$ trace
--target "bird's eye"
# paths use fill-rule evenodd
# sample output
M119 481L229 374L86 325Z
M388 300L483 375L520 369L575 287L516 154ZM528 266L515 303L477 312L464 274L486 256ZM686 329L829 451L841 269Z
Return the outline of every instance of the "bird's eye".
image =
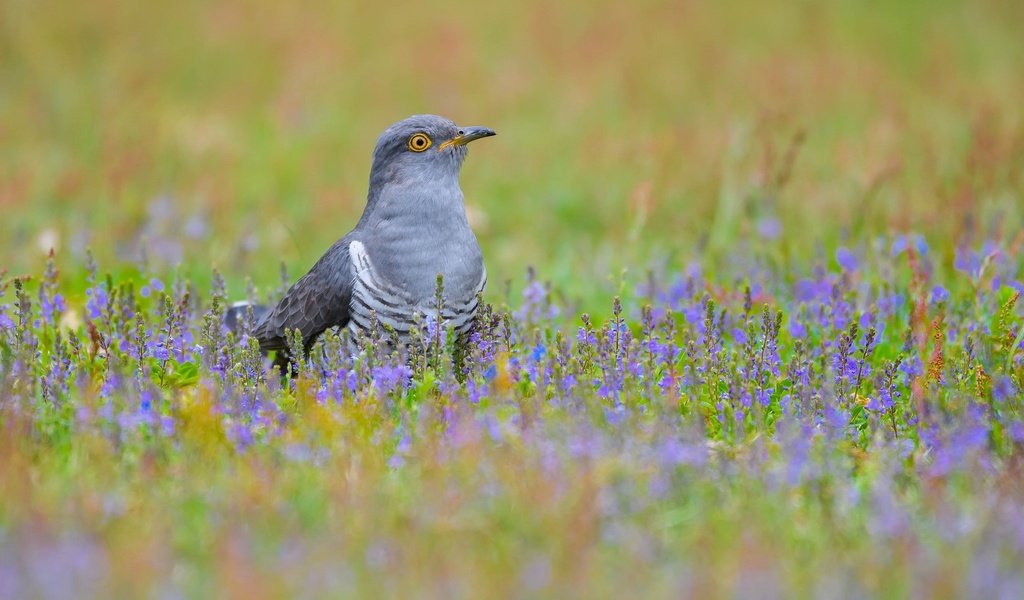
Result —
M414 152L422 152L431 147L432 143L430 137L423 133L417 133L410 137L407 143L408 149Z

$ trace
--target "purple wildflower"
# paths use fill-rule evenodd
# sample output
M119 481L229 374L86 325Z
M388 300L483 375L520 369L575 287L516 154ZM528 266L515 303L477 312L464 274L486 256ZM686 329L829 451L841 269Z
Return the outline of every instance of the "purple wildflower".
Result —
M857 270L859 265L858 259L854 253L845 247L839 247L836 252L836 261L844 271L851 273Z
M109 298L105 284L102 283L86 290L87 300L86 305L88 317L93 320L97 320L101 318L109 303Z
M944 287L940 285L936 285L931 292L931 304L938 304L947 302L950 296L949 291Z
M891 246L890 255L895 257L903 253L908 247L908 242L907 237L903 235L898 235L893 241Z
M388 393L396 389L402 389L407 386L412 375L412 371L405 364L400 365L388 365L375 367L372 372L372 377L374 386L383 393Z
M954 266L957 270L962 272L972 279L976 279L980 276L982 265L982 258L978 252L968 250L962 247L956 249L955 255Z
M782 233L782 226L780 220L774 217L766 217L761 219L757 223L757 231L760 238L767 241L773 241L778 239Z
M703 444L685 443L681 440L674 437L670 437L662 442L657 449L657 455L663 468L670 468L678 466L688 466L701 467L705 465L708 459L707 446Z
M994 381L992 389L993 397L996 401L1003 402L1010 400L1016 397L1017 393L1016 387L1012 379L1007 376L998 376Z

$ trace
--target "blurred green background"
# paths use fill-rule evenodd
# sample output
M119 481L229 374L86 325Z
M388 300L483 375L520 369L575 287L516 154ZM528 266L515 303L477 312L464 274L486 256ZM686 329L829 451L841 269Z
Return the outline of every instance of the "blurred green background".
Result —
M992 235L1020 230L1024 181L1024 3L1015 0L862 2L527 1L511 3L437 2L173 2L0 0L0 269L39 274L47 247L55 245L66 276L76 277L91 246L104 272L130 273L145 249L148 271L161 276L179 270L202 285L214 265L226 274L232 293L240 296L247 275L263 290L276 285L282 260L295 278L355 223L364 203L371 147L383 127L412 113L431 112L497 129L499 137L474 145L462 177L470 215L485 252L494 295L505 279L518 281L529 264L573 298L594 298L622 276L640 276L649 265L721 261L737 248L762 240L778 257L810 260L838 244L864 245L889 231L916 231L934 239Z

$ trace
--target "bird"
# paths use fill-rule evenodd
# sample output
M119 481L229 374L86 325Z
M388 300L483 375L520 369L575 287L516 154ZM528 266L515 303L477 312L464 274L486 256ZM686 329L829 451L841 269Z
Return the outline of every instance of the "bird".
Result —
M424 114L411 116L388 126L378 138L373 151L366 205L354 228L333 244L301 278L297 280L273 306L251 305L255 322L250 334L258 339L261 352L288 351L288 332L299 330L306 353L323 332L333 327L346 328L354 332L371 330L374 321L393 330L400 341L409 341L413 330L429 319L451 326L458 336L470 332L488 279L479 242L468 222L459 178L469 142L496 135L493 129L477 126L460 126L445 117ZM249 302L232 304L225 316L225 323L234 330L251 307ZM438 277L442 277L443 303L439 312L437 300Z

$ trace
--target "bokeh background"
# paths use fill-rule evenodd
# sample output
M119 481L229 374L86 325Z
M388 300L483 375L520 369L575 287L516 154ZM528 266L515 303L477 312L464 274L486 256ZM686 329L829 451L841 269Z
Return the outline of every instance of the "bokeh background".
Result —
M353 224L363 208L371 147L383 127L412 113L431 112L498 129L500 136L473 146L462 183L498 296L506 279L518 285L530 264L570 301L607 305L607 291L654 265L725 261L738 246L763 241L778 258L828 256L836 244L866 244L878 232L895 230L952 239L1021 226L1021 189L1024 184L1024 3L1013 0L864 2L526 1L510 3L438 2L273 2L258 0L153 2L2 0L0 14L0 263L13 273L39 273L51 245L71 281L91 247L103 270L122 277L140 268L161 276L180 270L202 286L217 267L237 294L249 276L261 290L276 286L282 261L296 277Z

